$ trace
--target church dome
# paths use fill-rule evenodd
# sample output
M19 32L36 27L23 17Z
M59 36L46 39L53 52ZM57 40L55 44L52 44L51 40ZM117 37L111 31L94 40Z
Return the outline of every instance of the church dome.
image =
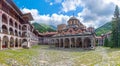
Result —
M68 20L79 20L77 18L73 16L74 17L72 17Z
M69 26L74 25L78 25L80 21L75 17L74 16L72 17L68 20L68 25L71 25Z
M68 21L68 26L71 27L80 28L84 28L85 27L79 20L78 18L77 20L77 18L73 16L74 17L71 17Z

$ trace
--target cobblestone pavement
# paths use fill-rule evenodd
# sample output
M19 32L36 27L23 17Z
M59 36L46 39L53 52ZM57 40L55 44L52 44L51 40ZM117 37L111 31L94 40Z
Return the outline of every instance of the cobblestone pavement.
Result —
M92 50L85 50L78 48L50 48L49 46L40 45L40 46L36 48L38 49L31 49L29 50L36 51L37 51L37 55L33 56L27 55L29 54L25 54L22 56L29 57L27 58L31 59L29 63L25 65L24 65L20 63L16 60L13 58L11 58L6 60L6 64L8 64L8 66L120 66L120 49L114 49L103 47L96 47L96 49ZM8 57L9 56L14 55L11 53L7 52ZM1 64L0 65L1 66L5 66L7 65ZM24 61L25 63L25 59L21 59ZM15 51L17 51L16 49ZM20 49L19 51L21 51ZM19 58L19 55L18 56Z

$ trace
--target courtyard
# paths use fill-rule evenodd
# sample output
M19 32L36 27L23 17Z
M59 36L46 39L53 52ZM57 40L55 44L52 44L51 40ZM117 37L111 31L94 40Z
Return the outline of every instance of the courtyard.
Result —
M112 49L104 47L96 47L96 49L94 50L85 50L78 48L64 48L66 49L62 48L53 48L52 46L52 48L46 45L38 45L36 46L31 47L33 48L27 49L17 49L5 50L1 50L0 53L0 66L13 66L11 65L16 66L119 66L120 64L120 49Z

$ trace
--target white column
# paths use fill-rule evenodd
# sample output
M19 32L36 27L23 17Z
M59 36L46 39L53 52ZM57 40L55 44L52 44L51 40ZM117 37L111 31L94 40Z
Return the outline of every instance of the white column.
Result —
M1 37L0 44L0 50L2 50L2 39Z
M71 49L71 38L69 38L69 46Z
M31 47L30 44L29 38L28 40L27 44L28 42L28 47Z
M84 43L84 37L82 37L82 47L83 49L85 44Z
M14 29L13 27L13 33L15 37L15 21L13 21L13 25Z
M65 48L65 39L63 37L63 48Z
M61 46L61 40L59 38L59 49Z
M17 23L18 30L18 34L20 32L19 25L21 24ZM19 34L18 35L19 37Z
M93 45L95 48L96 44L96 39L94 37L93 41Z
M77 38L73 38L75 39L75 45L74 45L76 49L77 42L76 39L77 41Z
M9 27L10 27L9 20L10 19L9 16L7 16L7 20L8 22L7 26L8 30L8 34L10 34Z
M2 32L2 11L0 9L0 32Z

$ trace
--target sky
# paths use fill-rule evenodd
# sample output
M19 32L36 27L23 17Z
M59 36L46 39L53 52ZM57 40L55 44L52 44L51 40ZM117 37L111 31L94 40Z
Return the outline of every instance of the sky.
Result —
M13 0L15 3L20 9L23 13L28 13L29 11L32 15L34 19L35 20L31 22L44 23L50 25L57 26L59 24L67 24L67 22L71 16L72 18L73 14L76 18L80 20L80 22L84 24L85 26L89 27L93 26L91 27L97 28L101 26L106 23L111 21L114 13L115 7L117 4L120 8L120 0Z

